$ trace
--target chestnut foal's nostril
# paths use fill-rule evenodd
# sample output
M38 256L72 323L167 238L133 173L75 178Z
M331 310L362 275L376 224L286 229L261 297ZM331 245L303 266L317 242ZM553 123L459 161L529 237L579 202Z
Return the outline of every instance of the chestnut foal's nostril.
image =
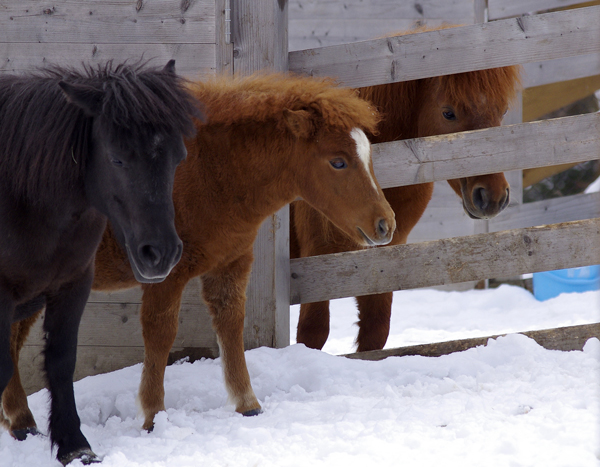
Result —
M151 245L142 245L139 250L140 256L145 263L151 266L157 266L161 260L161 255L160 250Z
M385 238L387 235L389 231L388 223L385 219L381 219L378 223L376 228L377 232L380 237Z

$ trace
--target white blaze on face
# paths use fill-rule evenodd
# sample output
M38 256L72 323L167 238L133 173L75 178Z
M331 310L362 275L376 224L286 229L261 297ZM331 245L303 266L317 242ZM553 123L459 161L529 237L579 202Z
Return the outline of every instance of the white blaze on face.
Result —
M351 131L350 135L355 141L356 145L357 153L360 159L363 163L367 174L371 181L373 187L377 192L377 186L373 177L370 170L371 150L371 146L369 141L367 137L363 131L359 128L355 128Z

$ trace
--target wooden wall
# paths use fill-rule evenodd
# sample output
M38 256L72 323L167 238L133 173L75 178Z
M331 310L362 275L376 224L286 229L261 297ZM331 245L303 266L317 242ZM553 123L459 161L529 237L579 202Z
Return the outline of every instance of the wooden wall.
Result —
M112 59L116 61L153 58L158 63L164 63L172 58L176 59L177 71L189 77L214 73L218 67L216 49L216 6L220 3L213 0L115 0L108 2L104 0L88 0L84 2L33 0L6 1L0 4L0 72L21 72L52 63L75 65L82 62L97 63Z

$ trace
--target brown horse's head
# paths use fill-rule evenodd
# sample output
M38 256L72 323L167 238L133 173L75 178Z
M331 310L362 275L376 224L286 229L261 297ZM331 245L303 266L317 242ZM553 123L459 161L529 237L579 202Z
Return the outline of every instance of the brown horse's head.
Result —
M432 78L422 80L419 92L421 111L417 120L419 137L482 129L500 125L511 101L515 96L519 86L519 67L511 66ZM472 219L490 219L500 212L509 204L509 185L502 173L470 177L447 181L456 193L462 197L464 209Z
M385 245L390 242L396 227L394 212L389 205L374 175L369 141L362 128L375 129L378 119L378 114L352 91L332 87L334 99L319 99L306 108L286 111L285 118L287 129L296 140L298 171L298 192L305 201L323 214L357 244L365 246Z

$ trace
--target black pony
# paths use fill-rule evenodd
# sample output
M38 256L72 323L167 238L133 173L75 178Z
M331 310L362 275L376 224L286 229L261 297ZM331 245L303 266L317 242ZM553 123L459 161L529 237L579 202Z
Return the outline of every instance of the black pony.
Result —
M187 93L185 81L175 74L173 60L162 69L136 64L105 65L81 70L56 68L24 76L0 75L0 395L4 390L13 372L9 343L12 322L24 319L45 305L45 370L51 397L49 428L52 445L57 447L57 458L65 465L77 457L86 463L99 461L80 430L80 421L76 412L72 380L75 365L78 325L92 285L95 251L100 241L108 218L140 282L162 281L181 257L182 244L175 231L172 189L176 165L187 156L183 138L195 132L194 118L203 118L197 102ZM24 438L27 433L13 434Z

